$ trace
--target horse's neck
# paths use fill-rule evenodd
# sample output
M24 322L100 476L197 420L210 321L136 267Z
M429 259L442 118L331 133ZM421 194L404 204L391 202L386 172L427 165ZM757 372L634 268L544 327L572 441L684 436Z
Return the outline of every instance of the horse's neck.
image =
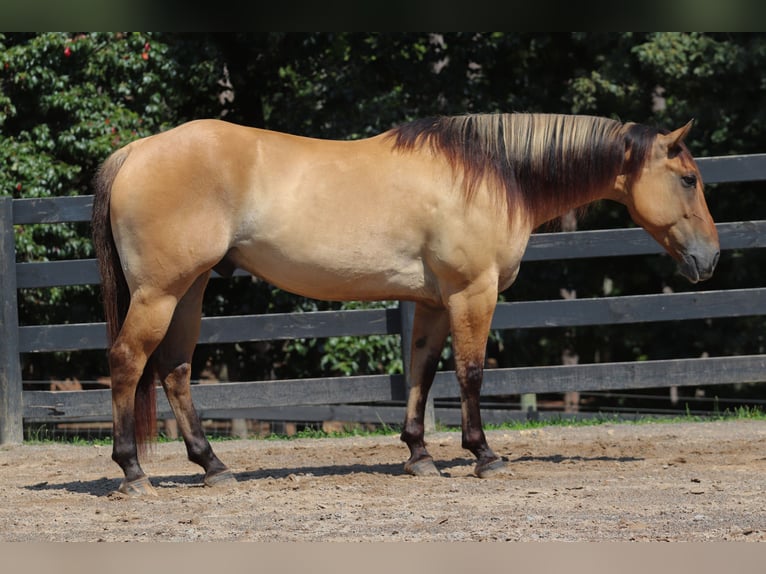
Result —
M581 196L568 198L552 197L547 200L541 201L535 206L530 207L530 219L533 223L535 229L570 213L585 211L590 204L603 199L616 199L614 191L611 187L606 189L591 189L584 192Z

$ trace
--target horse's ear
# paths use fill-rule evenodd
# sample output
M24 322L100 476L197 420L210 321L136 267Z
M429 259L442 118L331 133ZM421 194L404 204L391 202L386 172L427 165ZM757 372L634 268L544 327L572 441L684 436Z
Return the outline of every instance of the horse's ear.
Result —
M672 150L677 149L693 126L694 120L692 119L684 126L673 131L666 135L662 136L667 146L668 150Z

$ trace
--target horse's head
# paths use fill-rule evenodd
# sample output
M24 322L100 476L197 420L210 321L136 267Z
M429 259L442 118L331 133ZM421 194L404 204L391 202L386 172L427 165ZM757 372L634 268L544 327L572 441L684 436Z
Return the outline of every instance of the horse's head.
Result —
M692 125L690 121L684 126L667 134L658 133L648 145L644 157L638 160L640 167L635 174L629 174L620 186L623 193L621 200L626 204L634 221L650 233L668 252L677 261L681 273L693 283L710 278L718 260L720 247L716 227L707 207L703 191L703 184L697 165L683 142ZM628 144L626 165L631 165L631 154L637 152Z

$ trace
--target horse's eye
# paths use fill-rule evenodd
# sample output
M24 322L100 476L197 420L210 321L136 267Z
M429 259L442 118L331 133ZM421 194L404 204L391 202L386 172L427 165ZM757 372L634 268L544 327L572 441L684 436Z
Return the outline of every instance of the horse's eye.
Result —
M681 177L682 182L685 187L691 188L696 187L697 183L697 178L695 174L688 174L690 175L685 175Z

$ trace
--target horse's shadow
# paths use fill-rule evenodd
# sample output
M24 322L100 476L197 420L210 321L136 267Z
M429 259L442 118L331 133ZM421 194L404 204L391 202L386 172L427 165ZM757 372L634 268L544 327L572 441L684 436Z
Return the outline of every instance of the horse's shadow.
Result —
M267 468L244 471L234 471L233 473L239 484L253 481L286 479L290 477L311 476L317 477L328 476L340 476L358 474L407 475L403 468L403 463L377 463L365 464L358 463L346 465L311 466ZM65 491L80 494L87 494L95 496L106 496L116 491L122 480L104 477L96 480L51 483L47 481L25 486L26 489L36 491ZM150 475L150 481L156 489L185 487L190 488L203 487L202 474L193 472L183 475ZM474 460L467 458L455 458L448 461L438 461L436 465L443 475L448 476L451 468L474 465Z
M602 456L586 457L577 455L575 456L565 456L557 454L546 456L522 456L511 460L510 463L521 462L548 462L560 464L566 462L618 462L622 463L629 462L639 462L645 460L643 457L623 456L619 457L600 455Z
M243 483L266 480L280 480L292 477L309 476L317 477L328 476L343 476L357 474L379 474L391 476L407 476L402 463L376 463L366 464L356 463L347 465L307 466L268 468L234 472L235 477L239 483ZM47 481L25 486L26 489L36 491L64 491L95 496L107 496L116 491L122 480L104 477L95 480L52 483ZM637 462L645 459L628 456L618 457L602 456L592 457L556 455L545 456L523 456L512 459L505 459L511 464L521 462L544 462L560 464L566 462ZM149 477L153 485L157 490L176 488L203 488L202 473L193 473L178 475L154 475ZM450 477L453 470L462 467L472 467L476 461L472 458L457 457L450 460L434 461L437 467L444 477Z

